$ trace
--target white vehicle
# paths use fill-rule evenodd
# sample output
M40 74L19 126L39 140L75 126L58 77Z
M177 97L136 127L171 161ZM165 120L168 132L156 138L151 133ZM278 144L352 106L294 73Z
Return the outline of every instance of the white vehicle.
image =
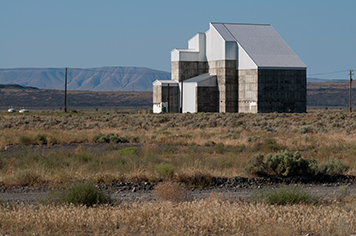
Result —
M19 113L25 113L30 111L24 108L23 108L19 110Z
M8 110L8 112L13 113L11 112L16 112L16 110L12 107L11 106Z

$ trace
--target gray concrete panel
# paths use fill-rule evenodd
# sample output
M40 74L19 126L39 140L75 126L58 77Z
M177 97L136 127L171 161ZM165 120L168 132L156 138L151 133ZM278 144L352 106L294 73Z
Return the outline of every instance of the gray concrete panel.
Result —
M216 87L197 87L197 99L196 103L198 108L198 112L218 112L218 92Z
M258 102L259 107L258 108L259 112L306 112L306 71L304 70L261 69L259 69L258 76Z

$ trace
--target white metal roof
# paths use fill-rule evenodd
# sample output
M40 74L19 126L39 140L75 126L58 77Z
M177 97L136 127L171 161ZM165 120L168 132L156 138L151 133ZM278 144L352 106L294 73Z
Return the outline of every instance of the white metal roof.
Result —
M167 86L165 85L170 84L170 86L178 86L178 82L177 82L173 80L155 80L153 83L153 85L156 85Z
M245 51L256 64L260 68L266 67L281 68L289 67L294 68L306 68L306 66L286 43L273 28L272 26L268 25L242 24L220 23L211 23L212 25L219 33L225 41L236 41L240 47L242 47Z
M196 83L201 85L204 86L212 87L217 86L217 84L216 79L217 81L216 75L210 75L209 73L205 73L189 79L184 81L184 83Z

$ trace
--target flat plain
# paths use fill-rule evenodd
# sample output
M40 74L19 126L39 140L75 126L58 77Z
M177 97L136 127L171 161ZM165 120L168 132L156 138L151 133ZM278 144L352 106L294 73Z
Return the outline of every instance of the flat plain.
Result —
M354 185L356 170L356 114L338 111L315 111L299 114L274 113L266 114L227 114L210 113L188 114L124 114L115 111L103 112L87 112L78 110L74 112L35 111L24 114L2 112L0 118L0 186L6 192L25 189L64 189L78 182L90 182L103 189L107 186L119 186L113 194L116 198L116 203L91 207L72 204L17 203L3 199L0 221L0 233L19 234L60 235L66 234L77 235L164 235L169 234L200 235L349 235L356 232L356 211ZM329 160L335 161L325 167L340 167L335 169L327 168L321 169L325 178L305 176L281 176L277 173L267 173L272 178L295 180L292 184L262 182L267 177L258 177L247 170L246 166L250 159L257 155L267 156L287 152L292 154L298 152L303 159L316 161L320 167ZM265 201L254 201L252 197L254 189L278 189L283 187L299 186L317 196L318 200L311 204L302 203L282 205L269 203ZM156 186L167 181L185 186L183 193L194 196L183 198L179 201L164 200L157 192ZM230 187L229 181L237 177L246 179L238 186ZM130 197L141 193L153 195L147 199L137 197L135 201L130 201ZM312 187L317 186L320 191L329 191L335 194L314 194ZM236 197L228 193L245 191L249 194ZM176 187L172 194L178 195L182 189ZM250 181L258 181L247 186ZM194 197L196 193L200 193L200 197ZM302 183L306 179L311 182Z

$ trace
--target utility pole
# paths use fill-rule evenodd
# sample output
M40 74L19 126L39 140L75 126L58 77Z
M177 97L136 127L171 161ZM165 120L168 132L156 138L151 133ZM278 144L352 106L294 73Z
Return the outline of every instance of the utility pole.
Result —
M169 104L170 100L169 102L170 98L170 90L169 92L170 88L170 84L168 82L167 87L167 112L170 112L170 106Z
M184 73L182 73L181 76L181 100L180 113L183 113L183 81Z
M349 72L350 79L350 83L349 98L349 111L351 114L352 110L352 104L351 99L352 85L352 80L353 70L348 70Z
M64 105L64 112L67 112L66 102L67 100L67 72L68 68L66 66L65 71L65 90Z

